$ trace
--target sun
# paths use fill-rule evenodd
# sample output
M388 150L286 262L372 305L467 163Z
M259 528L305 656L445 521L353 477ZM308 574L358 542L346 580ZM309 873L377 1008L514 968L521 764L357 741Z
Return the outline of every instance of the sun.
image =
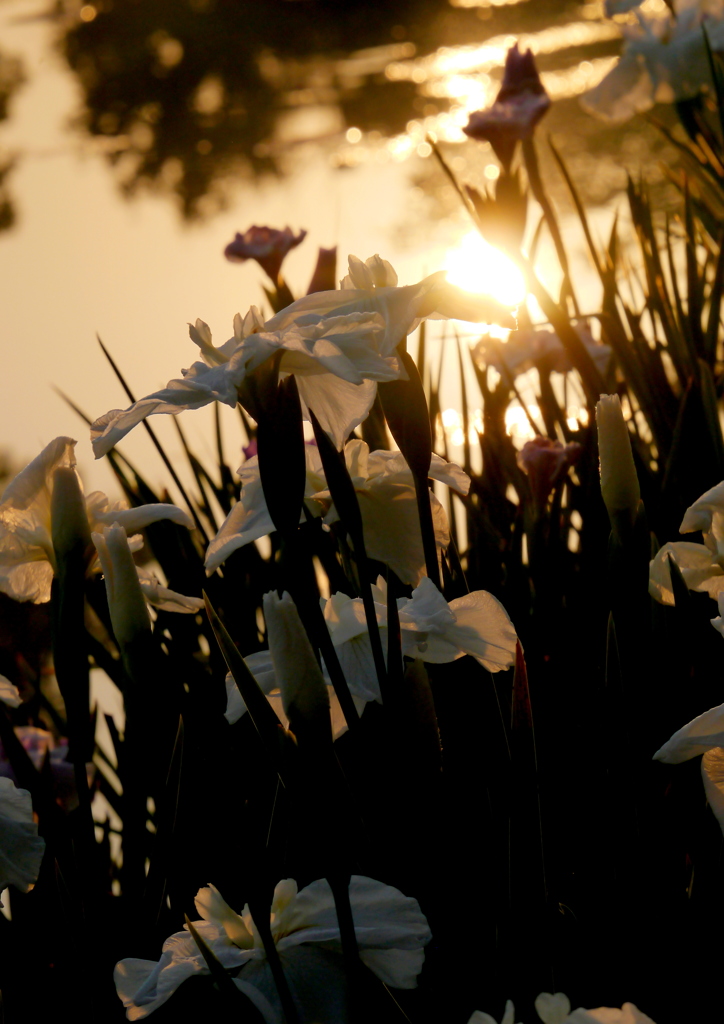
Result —
M470 292L489 294L505 305L516 305L522 302L526 295L525 282L522 273L509 257L485 241L478 232L472 231L465 235L456 247L448 250L444 266L447 272L448 281Z

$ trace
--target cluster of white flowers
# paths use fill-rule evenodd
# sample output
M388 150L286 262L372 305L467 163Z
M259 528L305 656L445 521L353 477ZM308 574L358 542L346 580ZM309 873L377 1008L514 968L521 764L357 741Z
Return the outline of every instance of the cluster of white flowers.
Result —
M509 668L514 662L517 638L513 624L501 603L486 591L476 591L448 603L433 583L425 576L410 598L397 598L403 655L436 664L449 663L470 654L491 673ZM321 673L310 648L306 661L302 656L304 631L290 596L271 593L264 597L264 610L269 633L269 649L244 659L284 726L288 726L288 706L297 687L303 663L308 664L308 674ZM369 635L369 629L362 600L339 593L322 602L325 619L352 697L359 713L369 701L382 702ZM387 649L387 587L381 576L372 590L383 649ZM246 711L246 705L230 674L227 678L227 721L236 722ZM335 739L345 731L346 723L328 675L324 672L322 677L328 689L332 729ZM282 614L295 617L297 625L294 634L276 627Z
M674 0L666 5L666 9L654 13L643 11L643 0L607 0L606 12L609 17L627 16L620 26L625 43L623 53L617 64L599 84L581 99L585 110L609 122L621 122L650 109L656 103L670 103L693 98L712 86L711 76L704 35L705 31L713 51L724 51L724 3L720 0Z
M291 994L302 1021L333 1021L343 1024L347 1020L346 985L341 938L334 899L328 881L320 878L299 891L294 879L284 879L275 888L270 917L272 938L281 959ZM385 884L363 876L353 875L348 889L360 959L383 983L402 989L415 987L424 959L424 947L431 938L430 928L416 900ZM247 905L239 915L231 909L213 885L200 889L194 901L202 920L194 922L195 929L225 969L235 971L234 983L254 1004L267 1024L280 1024L285 1019L264 946ZM206 962L188 928L167 938L159 962L125 958L116 966L115 981L129 1020L141 1020L168 1000L181 983L193 975L208 973Z
M305 416L311 410L339 449L372 407L378 384L407 376L397 348L422 319L447 317L515 326L511 314L494 300L464 293L438 273L402 288L391 265L377 256L363 262L353 257L339 289L308 294L265 322L256 306L234 320L233 338L215 348L208 325L199 320L189 330L201 356L181 377L124 410L111 410L92 424L92 442L96 457L102 456L148 415L199 408L216 400L234 407L260 367L276 356L280 376L295 375ZM191 517L173 504L154 504L132 509L97 492L84 496L75 467L75 441L59 436L6 489L0 503L0 589L17 600L48 602L57 565L54 541L67 514L60 483L78 497L72 528L86 537L85 572L103 571L114 634L121 648L150 625L146 601L167 611L197 612L203 602L173 592L134 563L133 554L143 543L139 531L162 518L193 529ZM403 656L434 663L450 662L469 654L492 672L512 665L518 639L506 611L492 595L479 591L448 603L427 576L413 475L400 451L371 451L363 441L351 440L343 454L360 505L367 555L389 566L402 582L415 588L410 598L397 599ZM346 981L337 913L329 883L321 878L299 892L293 879L277 884L271 909L271 933L301 1020L346 1020ZM246 660L284 722L309 713L329 715L329 736L338 735L346 723L323 666L319 666L290 595L267 594L263 600L270 649ZM360 959L387 985L414 988L431 932L417 901L378 881L354 874L348 889ZM239 916L212 886L199 890L197 932L269 1024L278 1024L284 1017L266 952L248 907ZM128 959L117 965L116 984L130 1020L142 1019L163 1004L186 978L209 969L190 929L168 938L159 963ZM381 697L362 600L336 594L323 604L323 615L358 709ZM26 891L37 878L44 845L33 823L30 795L0 778L0 889L9 882ZM274 530L263 492L256 456L241 466L242 495L206 552L206 571L213 573L234 551ZM304 515L322 517L327 527L338 518L316 446L308 445ZM471 481L460 468L433 455L428 474L465 496ZM439 553L450 543L449 527L442 505L431 492L432 521ZM387 649L387 592L382 578L372 590L383 647ZM246 711L236 684L229 678L227 718L233 721ZM0 676L0 700L17 707L20 698L16 687Z
M718 602L719 615L711 620L714 627L724 636L724 480L705 493L687 509L680 527L680 533L702 532L703 544L673 541L664 544L651 562L649 589L652 596L662 604L671 605L675 603L670 564L670 559L676 563L686 584L690 589L708 594ZM706 711L677 731L654 755L654 759L675 765L702 754L701 768L707 800L724 832L724 704Z
M425 318L451 318L479 322L493 322L512 328L515 323L509 311L492 298L469 294L446 281L444 271L433 274L414 285L397 287L397 275L389 263L376 255L364 262L350 255L348 272L339 289L312 293L292 303L265 323L256 307L252 307L243 319L236 314L233 337L217 348L212 345L210 328L199 319L190 332L203 357L164 388L138 401L126 410L111 410L92 424L92 443L97 458L105 454L135 426L151 414L176 414L218 401L235 408L241 384L274 354L280 354L280 374L295 374L304 410L311 409L339 449L348 435L367 416L375 398L377 382L398 379L404 374L396 354L397 345Z

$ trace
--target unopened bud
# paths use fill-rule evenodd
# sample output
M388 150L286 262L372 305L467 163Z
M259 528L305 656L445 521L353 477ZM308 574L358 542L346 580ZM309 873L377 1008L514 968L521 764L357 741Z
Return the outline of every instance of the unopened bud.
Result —
M629 432L624 419L618 395L601 395L596 408L596 420L598 432L601 484L602 495L613 527L624 517L631 523L635 520L640 499L640 489L633 459Z
M51 534L57 570L61 574L69 558L84 559L86 552L90 545L90 532L82 488L75 467L63 466L54 471L52 479L51 518Z
M278 686L281 692L283 707L289 721L291 730L300 738L300 733L305 734L312 732L331 741L330 703L327 686L294 602L289 594L285 592L280 599L274 591L263 596L263 607L268 633L270 653Z
M107 598L114 635L122 650L140 635L150 633L150 620L145 600L140 585L136 568L124 529L118 525L112 525L104 534L94 533L92 538L98 554L105 580Z

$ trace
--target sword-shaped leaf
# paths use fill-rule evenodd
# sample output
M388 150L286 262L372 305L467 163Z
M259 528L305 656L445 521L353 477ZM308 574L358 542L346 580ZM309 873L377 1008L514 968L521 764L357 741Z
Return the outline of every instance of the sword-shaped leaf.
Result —
M284 785L284 752L287 736L275 713L213 607L207 595L204 595L207 613L216 638L228 667L241 694L252 722L269 756L271 763Z
M412 472L418 506L427 574L439 589L440 579L428 481L432 452L432 439L428 408L421 379L414 361L411 356L399 347L398 356L408 376L408 380L396 380L379 384L378 389L390 430Z
M223 966L187 916L185 914L185 922L205 961L211 975L227 1005L227 1008L241 1024L264 1024L265 1018L249 997L236 986L231 976Z

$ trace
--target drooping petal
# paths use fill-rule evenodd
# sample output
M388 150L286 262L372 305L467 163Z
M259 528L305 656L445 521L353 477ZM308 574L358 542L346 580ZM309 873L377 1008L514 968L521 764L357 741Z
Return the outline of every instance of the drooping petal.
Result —
M714 560L712 553L705 545L688 542L669 542L662 546L650 563L649 592L654 599L665 605L675 605L669 565L669 555L676 562L688 587L695 590L708 593L715 598L724 588L724 571Z
M365 876L352 875L349 891L357 941L361 953L367 950L420 950L430 941L431 933L427 921L414 898L406 897L397 889ZM280 951L298 943L323 942L329 948L341 951L341 942L334 901L327 879L319 879L300 891L285 920L285 935L276 941ZM392 957L384 967L390 978L388 983L399 988L415 987L415 978L409 975L410 962L396 963ZM379 959L375 965L379 970Z
M38 836L38 826L33 820L32 799L29 792L19 788L8 778L0 777L0 893L11 884L21 892L27 892L32 889L37 879L45 847L45 840Z
M160 960L156 963L151 961L128 958L119 962L114 971L114 979L118 995L126 1009L127 1018L132 1021L143 1019L168 1000L184 981L197 974L208 974L208 968L195 941L188 931L174 933L165 942ZM225 933L216 926L205 922L195 922L197 929L222 965L228 969L239 967L254 955L254 951L242 950L230 942Z
M686 761L715 747L724 746L724 703L705 712L680 729L653 755L656 760L671 764L676 764Z
M74 450L76 441L62 436L55 439L7 485L0 501L0 566L5 565L17 566L25 561L36 561L44 558L54 565L54 554L51 533L51 505L55 472L60 469L74 469L76 463ZM19 585L17 575L13 583Z
M484 591L476 591L450 602L450 608L455 616L455 625L446 631L446 638L466 653L473 656L489 671L494 672L509 668L514 664L517 636L514 626L503 605L492 595Z
M686 533L698 531L706 532L712 529L712 518L717 513L724 514L724 480L706 492L689 507L686 511L680 527L680 533Z
M353 430L366 418L374 402L377 392L376 381L364 380L359 384L353 384L331 374L323 374L312 376L301 376L296 379L305 417L309 418L305 410L311 409L322 427L332 439L336 447L340 450Z
M242 482L242 492L239 500L232 508L217 534L208 547L205 562L207 574L211 574L218 567L237 549L274 531L274 526L266 504L258 468L258 456L252 456L239 471Z
M494 324L514 330L518 323L508 308L490 296L468 292L438 277L427 291L418 311L418 316L433 319L455 319L469 322ZM425 281L430 281L437 276L433 275Z
M264 595L263 606L269 641L269 648L277 682L281 693L284 710L294 730L296 723L311 725L329 724L329 698L325 681L294 602L289 594L285 592L280 599L275 591Z
M368 556L390 566L402 582L416 586L425 574L425 562L415 494L411 484L398 484L381 479L371 481L369 488L357 492L363 523L364 539ZM431 492L430 497L437 549L444 549L449 543L449 528L444 510L437 498Z
M55 471L60 468L74 468L76 464L74 448L77 442L70 438L61 436L49 443L36 458L29 463L4 489L0 503L0 523L15 532L22 526L26 526L26 520L22 514L39 505L49 510L51 482Z
M183 378L171 380L166 387L137 401L126 410L112 410L97 419L91 426L91 439L95 457L100 458L113 448L131 429L151 415L162 414L177 415L185 410L201 408L216 401L235 407L237 402L237 387L245 376L245 365L240 352L239 359L235 356L223 365L211 367L201 362L194 363Z
M453 490L462 495L467 495L471 485L471 479L463 469L454 463L447 462L433 452L430 468L428 475L433 479L437 480L447 485Z

